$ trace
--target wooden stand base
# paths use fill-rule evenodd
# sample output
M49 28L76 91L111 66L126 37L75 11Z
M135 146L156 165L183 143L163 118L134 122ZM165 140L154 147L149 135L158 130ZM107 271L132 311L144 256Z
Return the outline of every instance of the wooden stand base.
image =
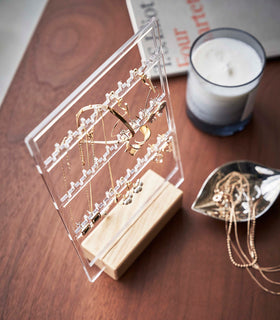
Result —
M143 210L138 217L113 243L96 263L99 268L105 267L105 272L114 279L118 280L121 276L147 246L174 214L180 209L182 201L182 191L178 189L168 182L164 182L164 179L153 171L150 170L145 173L141 179L143 183L143 189L139 194L134 194L132 203L126 206L120 203L116 205L113 209L93 231L88 236L82 243L82 247L88 260L92 260L96 255L104 246L128 221L131 217L132 213L142 205L146 203L154 191L159 185L163 184L161 191L152 202L151 205Z

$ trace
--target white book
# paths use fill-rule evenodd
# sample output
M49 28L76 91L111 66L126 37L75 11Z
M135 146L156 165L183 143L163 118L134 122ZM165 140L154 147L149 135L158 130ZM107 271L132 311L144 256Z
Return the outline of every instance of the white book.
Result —
M211 29L222 27L231 27L241 29L248 32L257 38L262 44L266 52L267 57L274 57L280 55L280 0L171 0L126 0L129 13L133 28L135 32L153 16L158 17L160 31L161 41L164 53L167 75L173 75L186 73L189 67L189 53L191 45L197 36ZM143 47L141 51L142 57L144 60L147 51L148 53L152 39L147 38L143 40Z

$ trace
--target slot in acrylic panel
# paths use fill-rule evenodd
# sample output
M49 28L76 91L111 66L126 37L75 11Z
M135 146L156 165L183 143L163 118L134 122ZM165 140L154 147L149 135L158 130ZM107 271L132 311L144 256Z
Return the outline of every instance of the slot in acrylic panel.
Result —
M37 168L48 188L54 205L63 221L69 237L77 252L88 278L92 283L106 269L106 265L97 267L96 264L104 254L125 232L151 204L161 191L166 181L177 187L183 182L183 176L165 69L157 22L154 18L130 39L101 66L92 74L46 118L26 137L25 141L30 153L35 160ZM97 254L92 258L86 255L82 244L102 223L116 206L123 206L125 211L137 198L140 204L130 213L127 220L105 236L100 236ZM163 178L141 202L141 194L149 182L142 183L141 179L150 169ZM151 44L150 55L146 61L141 60L139 50L144 37L149 37ZM156 78L151 78L151 71L158 73Z

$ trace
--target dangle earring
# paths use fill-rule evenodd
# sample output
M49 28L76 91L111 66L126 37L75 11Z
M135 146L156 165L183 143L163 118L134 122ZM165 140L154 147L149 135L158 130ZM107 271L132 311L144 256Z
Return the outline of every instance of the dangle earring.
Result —
M134 74L139 77L140 77L140 78L144 84L144 85L148 86L151 91L153 91L153 93L157 93L156 92L155 88L151 80L147 75L143 73L144 74L139 74L139 72L137 68L134 69Z

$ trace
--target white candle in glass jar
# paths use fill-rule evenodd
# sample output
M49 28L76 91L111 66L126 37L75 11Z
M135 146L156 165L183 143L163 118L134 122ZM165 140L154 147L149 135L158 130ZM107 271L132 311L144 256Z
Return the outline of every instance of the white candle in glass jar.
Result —
M254 48L245 42L233 38L219 37L204 42L192 50L191 55L192 68L189 75L187 91L187 99L188 107L192 114L200 120L211 125L225 126L242 121L250 116L252 112L255 90L259 82L264 63Z

